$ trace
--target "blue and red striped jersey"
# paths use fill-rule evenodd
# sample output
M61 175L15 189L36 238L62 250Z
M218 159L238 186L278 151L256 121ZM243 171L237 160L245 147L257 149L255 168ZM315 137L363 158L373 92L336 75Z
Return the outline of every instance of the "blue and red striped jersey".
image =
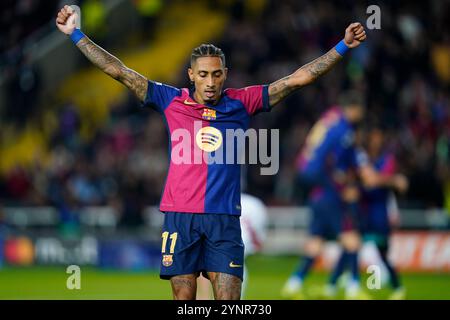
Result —
M247 87L240 89L228 89L224 90L219 101L216 105L200 104L193 99L193 91L186 88L180 89L157 82L149 81L147 95L144 101L144 106L151 106L161 114L164 118L169 136L169 144L170 160L167 178L160 204L160 211L168 212L210 213L240 215L241 211L240 196L240 179L241 171L237 159L238 152L235 141L227 135L227 130L248 130L250 117L260 112L270 111L267 85L259 85ZM223 159L222 163L211 159ZM225 154L231 150L234 154Z

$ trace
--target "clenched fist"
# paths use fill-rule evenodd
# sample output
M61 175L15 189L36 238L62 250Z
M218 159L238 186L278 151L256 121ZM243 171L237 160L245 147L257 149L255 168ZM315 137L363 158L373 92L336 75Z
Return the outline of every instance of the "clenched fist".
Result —
M78 18L78 14L69 6L65 5L58 13L56 20L56 24L59 30L64 33L68 35L71 35L76 27L76 19Z
M357 22L358 23L353 23L348 26L345 32L345 34L344 41L348 48L354 48L360 45L366 38L366 33L363 26L362 27L361 23Z

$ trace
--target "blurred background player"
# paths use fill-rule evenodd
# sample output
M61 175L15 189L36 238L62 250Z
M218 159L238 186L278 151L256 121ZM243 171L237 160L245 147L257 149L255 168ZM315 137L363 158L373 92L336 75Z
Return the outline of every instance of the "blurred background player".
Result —
M241 299L245 298L245 293L249 280L249 276L248 269L245 262L246 258L260 251L261 250L266 237L267 209L264 203L256 197L242 192L241 197L241 203L242 209L240 221L241 221L241 225L242 237L244 245L244 278L241 293ZM198 278L198 282L197 300L207 300L213 297L210 284L208 280L202 276Z
M363 237L365 241L372 241L376 246L388 273L391 286L393 291L389 299L404 299L406 295L406 291L401 285L399 277L394 267L388 259L389 245L389 238L391 231L391 226L398 225L399 214L396 199L391 186L386 184L383 186L362 189L362 195L360 205ZM382 125L378 124L369 129L367 143L367 150L370 162L375 169L385 180L394 179L396 189L400 192L406 192L408 185L407 178L397 172L396 160L393 152L386 147L385 138L386 133Z
M56 24L60 31L70 36L71 40L92 63L108 75L125 85L146 106L152 107L162 115L166 121L170 137L175 130L182 129L196 137L195 122L199 122L204 136L214 137L202 148L199 144L188 141L191 154L215 151L222 146L222 137L227 129L248 129L250 117L261 112L268 111L295 91L313 82L332 68L348 50L359 46L366 38L364 27L359 23L352 23L346 28L344 38L328 52L292 73L268 85L260 85L237 89L222 90L228 73L222 50L212 45L201 45L192 51L188 76L193 88L177 88L149 80L144 76L127 67L118 59L97 45L75 27L76 14L70 6L64 6L57 15ZM162 240L160 278L170 280L174 299L195 299L197 278L202 271L212 282L215 299L239 299L241 294L244 251L239 223L240 207L240 169L236 160L234 164L196 163L189 157L188 162L175 163L171 155L169 170L159 209L165 213ZM171 153L178 144L171 144Z
M338 238L343 247L352 269L352 284L349 291L349 297L354 298L362 294L359 289L359 274L357 266L357 251L359 247L359 235L355 231L347 212L348 206L344 199L343 192L348 181L348 171L355 166L362 170L366 170L366 159L356 152L355 141L355 126L364 118L364 103L362 95L355 91L350 91L341 95L339 101L340 106L335 106L328 110L313 127L307 136L305 144L298 158L299 179L302 187L310 189L309 198L309 203L312 213L309 231L310 236L305 245L305 256L301 264L288 280L282 290L282 295L286 298L303 298L302 290L304 280L320 254L325 240ZM363 175L369 179L369 174ZM329 281L334 282L334 278Z
M369 152L368 157L365 153L361 157L368 158L368 164L373 172L370 185L362 183L357 184L357 180L348 181L343 193L348 203L348 211L359 232L363 234L366 241L373 241L384 264L380 266L382 272L388 272L394 291L391 299L403 299L404 291L400 285L395 271L387 260L387 250L389 222L398 221L399 214L395 196L393 192L394 189L400 192L405 192L408 184L406 179L403 175L395 174L395 161L393 155L388 152L384 152L384 134L381 127L373 127L368 136L367 143L363 143ZM348 253L343 249L333 271L330 281L324 294L328 298L335 297L337 289L336 285L350 259ZM347 293L347 298L351 298L355 285L353 275L350 281L344 281ZM359 267L356 259L356 264L351 266L352 272ZM358 252L362 244L358 241ZM382 274L382 281L386 275Z

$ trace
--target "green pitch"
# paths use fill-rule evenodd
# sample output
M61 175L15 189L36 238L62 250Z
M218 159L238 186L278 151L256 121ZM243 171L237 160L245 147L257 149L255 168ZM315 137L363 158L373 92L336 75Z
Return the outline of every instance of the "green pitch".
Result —
M5 267L0 270L0 299L172 299L169 281L160 280L157 271L136 273L100 270L90 267L81 267L81 290L68 290L65 285L69 274L65 273L65 268L57 267L41 267L19 268ZM279 257L256 256L248 258L249 280L246 299L281 299L280 290L288 276L298 263L298 259L294 257ZM401 274L401 278L407 290L407 299L450 299L450 274L414 273ZM314 272L304 285L307 292L323 285L326 281L328 274ZM385 299L390 292L388 288L384 289L367 291L375 299Z

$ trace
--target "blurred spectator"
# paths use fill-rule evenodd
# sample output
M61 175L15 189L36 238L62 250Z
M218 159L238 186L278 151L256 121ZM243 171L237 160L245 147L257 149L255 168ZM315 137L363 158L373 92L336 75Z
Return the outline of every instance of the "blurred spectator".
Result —
M25 55L19 50L17 53L18 57L17 65L12 65L10 70L9 81L7 87L8 96L7 103L8 107L6 116L8 120L14 122L22 128L26 121L34 116L36 112L36 100L39 89L40 80L39 73L29 60L29 56Z
M18 204L23 203L27 200L30 193L32 183L30 178L31 172L27 172L26 169L20 166L16 166L11 172L9 172L5 179L5 184L7 192L6 193L7 198L14 202Z
M142 18L141 35L141 39L152 40L152 38L155 33L153 31L156 25L158 15L161 10L163 6L163 0L133 0L133 3Z
M2 54L15 46L28 36L50 22L56 13L56 10L60 1L58 0L3 0L0 4L0 51Z

